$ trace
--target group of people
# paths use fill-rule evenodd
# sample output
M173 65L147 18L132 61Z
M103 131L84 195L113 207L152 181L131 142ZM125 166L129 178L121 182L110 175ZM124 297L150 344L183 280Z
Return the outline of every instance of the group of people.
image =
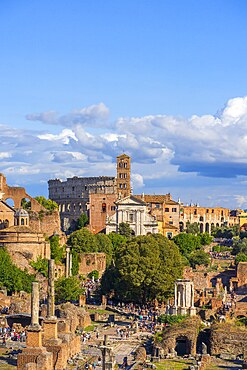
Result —
M7 340L8 341L12 341L25 342L26 340L26 333L23 329L23 331L16 331L13 327L12 329L9 327L3 327L5 328L0 327L0 337L2 341L2 345L6 345Z

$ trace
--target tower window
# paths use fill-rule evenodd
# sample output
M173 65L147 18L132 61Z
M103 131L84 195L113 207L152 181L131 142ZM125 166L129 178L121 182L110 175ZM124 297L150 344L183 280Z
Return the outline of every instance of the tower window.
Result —
M102 203L102 212L105 213L106 211L106 203Z

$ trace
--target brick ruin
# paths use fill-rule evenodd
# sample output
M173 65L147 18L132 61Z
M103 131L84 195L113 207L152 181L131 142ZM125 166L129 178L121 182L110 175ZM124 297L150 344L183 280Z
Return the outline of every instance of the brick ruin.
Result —
M79 270L79 274L86 276L91 272L95 270L99 271L99 276L100 278L103 274L106 268L106 254L104 253L81 253L80 255Z
M29 224L30 228L34 231L43 233L49 236L53 235L55 233L61 234L60 219L58 210L53 211L51 212L46 210L43 206L39 204L37 200L30 196L23 187L13 187L8 185L6 181L6 177L2 174L0 174L0 192L2 201L6 202L7 201L12 200L13 206L9 207L9 213L12 208L12 216L11 215L5 220L9 221L6 227L14 225L11 222L11 218L13 215L13 210L22 209L22 200L24 199L30 201L29 220ZM1 222L1 216L0 219Z
M77 324L90 324L90 320L89 316L85 314L88 319L82 320L83 315L84 317L83 311L81 311L81 322L75 312L70 315L64 313L59 319L55 314L54 295L54 261L49 259L48 284L48 293L47 316L43 321L42 328L39 324L39 290L38 283L34 282L32 286L31 323L27 330L27 339L26 346L21 353L18 354L17 365L17 370L24 370L28 369L39 370L51 370L55 368L58 370L63 370L67 368L67 360L80 352L80 336L74 334ZM79 310L76 306L74 310Z

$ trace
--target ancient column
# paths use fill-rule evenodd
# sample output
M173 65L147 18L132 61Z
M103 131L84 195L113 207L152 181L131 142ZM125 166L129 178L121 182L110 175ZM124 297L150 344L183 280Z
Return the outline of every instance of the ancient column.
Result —
M54 261L55 260L52 259L48 260L48 290L47 309L47 315L48 319L53 319L55 316L55 302L54 304L55 299L54 282Z
M67 279L69 277L70 265L70 247L68 246L66 246L66 275L65 275Z
M186 286L183 282L182 289L183 287L183 307L186 307Z
M31 303L31 326L39 326L39 283L37 282L32 282L32 286Z
M54 281L54 261L55 260L52 259L48 260L48 287L47 308L47 317L43 322L43 338L44 342L46 342L51 339L57 341L57 319L55 315L55 302Z
M178 304L177 299L177 285L175 282L175 294L174 305L176 308Z
M194 290L193 281L191 284L191 307L194 307Z

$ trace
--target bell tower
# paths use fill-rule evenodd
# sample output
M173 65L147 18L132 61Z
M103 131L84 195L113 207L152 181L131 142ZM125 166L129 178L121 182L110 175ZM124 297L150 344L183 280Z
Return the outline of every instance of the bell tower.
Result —
M117 193L120 199L128 196L131 194L131 185L130 181L131 171L131 159L128 155L124 154L123 154L117 157Z

